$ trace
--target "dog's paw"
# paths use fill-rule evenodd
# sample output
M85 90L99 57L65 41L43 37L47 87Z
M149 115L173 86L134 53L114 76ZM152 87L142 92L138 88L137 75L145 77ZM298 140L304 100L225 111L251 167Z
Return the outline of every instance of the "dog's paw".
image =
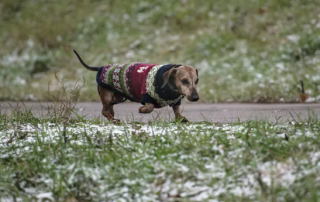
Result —
M120 125L121 123L122 122L118 119L112 119L111 122L116 125Z
M143 106L139 108L139 113L145 113L144 110L145 107Z
M139 113L150 113L151 111L147 106L143 106L139 108Z
M187 123L190 121L186 118L182 116L181 117L177 117L175 120L177 121L175 122Z
M104 111L102 111L102 115L106 118L107 118L108 121L114 123L112 124L119 125L121 123L119 119L116 119L112 117L114 116L109 113L104 113Z

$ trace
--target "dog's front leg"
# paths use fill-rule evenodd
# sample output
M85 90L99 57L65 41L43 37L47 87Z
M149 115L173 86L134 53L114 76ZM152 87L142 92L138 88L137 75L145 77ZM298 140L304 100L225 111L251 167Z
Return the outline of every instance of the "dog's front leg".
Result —
M175 115L175 119L178 121L182 121L180 122L185 123L189 122L188 119L187 119L181 115L180 110L180 105L177 105L172 107Z
M154 104L150 103L145 103L145 106L143 106L139 108L139 113L151 113L154 109Z

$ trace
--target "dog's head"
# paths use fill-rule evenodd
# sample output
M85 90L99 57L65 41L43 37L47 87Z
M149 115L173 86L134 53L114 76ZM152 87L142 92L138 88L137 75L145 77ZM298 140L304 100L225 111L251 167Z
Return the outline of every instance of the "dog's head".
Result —
M173 68L169 70L163 75L164 79L164 84L163 82L162 88L166 85L170 85L171 87L175 89L182 95L186 96L187 99L192 102L198 101L199 99L198 93L196 89L199 80L198 75L198 70L190 66L181 66L177 68Z

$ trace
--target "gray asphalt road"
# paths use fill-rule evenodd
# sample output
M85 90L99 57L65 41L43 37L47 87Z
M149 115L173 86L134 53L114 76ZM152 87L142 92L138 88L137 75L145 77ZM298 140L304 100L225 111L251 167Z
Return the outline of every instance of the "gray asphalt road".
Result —
M289 120L293 120L291 114L298 120L299 118L304 119L308 118L309 114L312 113L318 117L320 117L320 104L210 104L186 103L181 106L183 112L181 113L191 121L206 121L224 123L230 123L239 121L256 120L264 120L284 122ZM115 109L116 117L121 119L123 121L140 121L147 122L155 119L172 120L174 116L171 108L168 107L154 110L151 114L139 114L138 110L141 105L137 103L124 103L122 104L115 105ZM76 109L79 114L86 115L87 118L100 117L104 119L101 115L102 106L100 102L88 102L77 104ZM38 116L47 113L49 103L37 102L27 102L23 104L28 108L31 108L34 113ZM10 114L14 108L18 107L23 108L22 103L14 102L0 102L0 109L2 114L6 113Z

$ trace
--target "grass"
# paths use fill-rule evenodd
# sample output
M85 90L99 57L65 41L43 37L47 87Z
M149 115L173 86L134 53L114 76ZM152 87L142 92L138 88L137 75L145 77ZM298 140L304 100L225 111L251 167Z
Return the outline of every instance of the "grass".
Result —
M300 1L272 0L267 1L259 0L222 1L224 0L195 2L190 0L172 1L118 1L112 0L78 1L74 0L62 1L41 1L27 0L22 3L16 0L4 0L0 2L1 24L0 42L3 47L0 51L0 60L1 100L49 100L46 93L49 82L52 89L55 89L55 72L58 71L59 78L64 78L72 85L82 77L87 83L79 99L87 101L99 100L96 90L95 75L83 69L71 50L76 49L88 64L100 66L112 63L121 63L137 61L156 63L178 63L191 65L199 69L200 74L199 91L202 102L257 102L262 100L266 102L297 102L299 97L298 87L300 78L304 81L307 93L312 97L319 96L319 53L320 43L319 32L320 22L319 15L319 2L315 0Z
M265 121L252 121L229 124L215 124L204 122L185 124L157 121L150 123L124 123L120 125L107 124L98 120L87 120L77 116L70 118L66 124L65 119L52 116L35 117L29 109L15 110L11 116L1 112L0 121L0 201L14 200L19 201L41 200L60 201L213 201L318 201L320 185L319 171L320 153L320 121L310 113L309 119L301 120L297 117L288 123L278 124Z

